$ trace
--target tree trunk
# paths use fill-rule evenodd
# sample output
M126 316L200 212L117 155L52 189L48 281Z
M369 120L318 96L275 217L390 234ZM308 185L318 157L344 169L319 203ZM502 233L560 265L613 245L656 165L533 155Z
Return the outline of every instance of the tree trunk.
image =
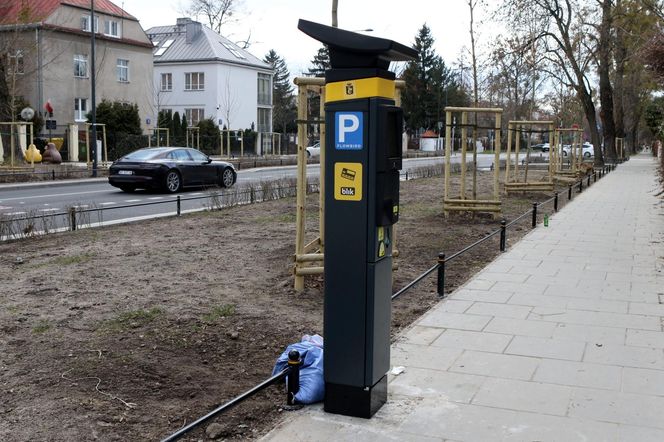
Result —
M614 102L615 133L616 137L624 138L626 136L625 129L626 124L624 114L624 90L625 66L627 55L627 50L625 42L625 31L623 26L619 25L615 27L616 32L615 55L615 61ZM619 13L625 13L622 9L621 0L616 0L616 11ZM634 152L634 139L631 142L626 144L627 149Z
M604 0L602 3L602 17L599 32L598 67L601 109L600 116L602 120L604 146L607 157L615 161L616 157L615 146L615 136L616 130L613 111L614 107L613 98L613 89L611 85L609 70L611 66L611 38L612 8L610 0ZM600 150L600 146L595 143L595 158Z
M584 88L577 88L577 95L582 104L586 118L588 122L591 136L591 141L594 147L595 157L594 165L598 166L603 166L604 164L602 153L599 147L601 143L599 132L597 127L596 110L590 93Z

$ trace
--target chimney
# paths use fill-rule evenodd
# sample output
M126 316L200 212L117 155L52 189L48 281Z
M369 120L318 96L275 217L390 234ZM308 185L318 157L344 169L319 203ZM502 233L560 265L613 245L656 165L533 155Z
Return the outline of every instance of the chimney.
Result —
M176 23L177 26L184 26L192 21L189 17L184 17L182 18L177 18Z
M186 43L191 44L198 36L202 30L202 26L200 22L192 21L191 20L185 25L186 39Z

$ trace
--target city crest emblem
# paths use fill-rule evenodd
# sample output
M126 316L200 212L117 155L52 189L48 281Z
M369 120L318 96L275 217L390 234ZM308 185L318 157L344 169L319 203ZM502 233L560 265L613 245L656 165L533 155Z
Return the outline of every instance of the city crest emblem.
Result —
M353 83L347 83L346 86L346 95L353 95L354 93L354 88Z

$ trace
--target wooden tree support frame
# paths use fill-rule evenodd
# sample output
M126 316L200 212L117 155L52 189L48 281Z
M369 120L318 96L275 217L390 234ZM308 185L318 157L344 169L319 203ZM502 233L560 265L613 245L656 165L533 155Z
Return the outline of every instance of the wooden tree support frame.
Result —
M231 146L230 141L232 135L237 139L239 139L240 145L240 157L244 157L244 139L242 130L235 130L222 129L220 132L220 156L224 157L223 145L224 135L225 133L226 137L226 158L231 159Z
M555 155L553 147L549 151L550 158L548 172L545 181L529 181L528 176L530 161L530 150L526 150L526 156L524 166L524 176L522 181L519 173L520 133L526 127L531 130L535 127L544 127L546 132L555 137L554 132L554 121L508 121L507 154L504 183L505 193L514 192L545 192L554 190L553 175L551 165L551 157ZM513 173L510 174L511 159L512 153L512 135L515 134L515 159ZM556 146L555 141L550 139L550 146Z
M570 128L556 128L554 135L555 143L551 149L550 166L553 181L560 183L567 184L576 182L580 170L580 166L583 157L582 142L583 130L577 127ZM566 134L572 137L570 145L570 157L567 168L564 167L563 157L563 141Z
M166 134L166 142L165 146L170 146L170 128L154 127L156 128L148 129L148 132L152 132L156 137L156 147L160 147L160 134L163 132L167 133ZM148 137L148 147L152 147L151 144L151 137L152 133Z
M445 217L449 216L449 212L453 211L468 212L485 212L492 213L494 218L498 218L502 211L501 206L499 183L501 139L501 122L503 110L499 108L446 107L445 166L444 174L445 184L443 206L443 212ZM475 183L476 183L477 160L473 166L473 199L466 198L465 183L466 179L467 125L469 113L478 114L495 114L494 127L495 134L494 139L494 180L493 199L477 199ZM461 113L461 135L462 139L461 148L461 186L459 198L450 198L452 139L451 141L452 116L454 112ZM478 148L474 146L474 153Z
M21 136L22 131L20 128L25 126L26 145L26 149L29 145L34 144L34 127L32 122L0 122L0 126L10 126L10 166L12 169L16 167L15 160L15 155L16 143L15 136ZM34 170L34 162L31 162L31 166ZM27 136L29 133L29 143L27 143ZM2 141L0 138L0 147L2 147ZM2 161L0 161L0 166L2 166Z
M101 127L102 131L102 149L103 155L101 165L104 166L109 164L107 151L106 124L104 123L95 123L94 126ZM90 168L92 161L90 157L91 153L90 133L90 129L93 124L91 123L85 123L86 145L86 157L87 167Z
M186 132L186 147L194 147L200 151L200 128L195 126L192 127L187 127ZM191 139L191 145L189 144Z
M324 78L318 77L298 77L294 81L298 88L297 105L298 110L297 171L296 224L296 235L293 274L294 272L294 287L297 292L304 290L305 276L314 275L319 275L324 273L325 226L324 221L325 195L325 166L326 150L325 141L326 137L325 114L325 101L326 91ZM320 143L319 207L319 236L306 243L305 220L306 222L307 160L306 153L308 114L308 92L318 93L320 97L320 103L318 116ZM397 106L401 106L401 91L405 86L405 82L397 80L395 102ZM392 256L396 258L399 254L396 244L396 224L393 228L393 251Z

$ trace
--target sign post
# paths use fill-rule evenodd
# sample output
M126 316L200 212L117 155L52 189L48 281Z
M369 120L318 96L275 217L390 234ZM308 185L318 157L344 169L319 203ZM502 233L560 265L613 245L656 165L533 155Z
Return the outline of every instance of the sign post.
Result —
M400 107L395 106L395 74L388 70L390 61L406 61L416 57L417 51L393 41L359 34L300 19L298 29L328 46L332 68L326 72L325 109L326 133L325 172L325 286L324 319L325 354L324 366L325 388L325 412L369 418L387 401L387 373L390 361L390 330L392 283L392 225L397 222L399 214L399 171L402 165L402 142L403 114Z

